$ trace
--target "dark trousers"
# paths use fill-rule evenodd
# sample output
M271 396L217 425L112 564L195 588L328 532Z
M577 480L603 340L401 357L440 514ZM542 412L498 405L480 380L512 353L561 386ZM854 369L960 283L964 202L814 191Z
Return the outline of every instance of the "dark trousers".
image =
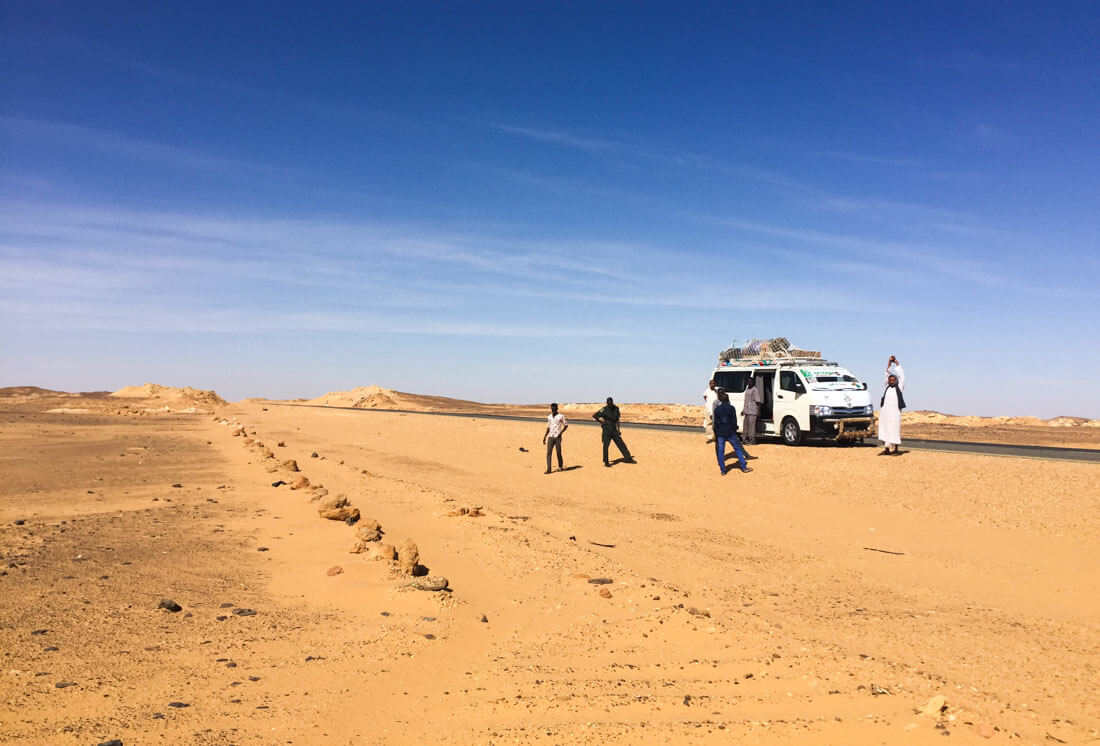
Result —
M624 459L629 460L633 459L630 453L620 434L616 431L610 431L605 428L602 432L603 459L604 463L609 463L609 444L613 441L620 451Z
M739 437L735 434L728 436L717 435L716 440L716 452L718 463L724 475L727 469L725 463L726 442L732 445L738 458L739 463L741 470L745 469L747 465L745 455L741 445Z
M744 444L754 444L756 436L756 424L758 415L754 414L745 414L743 422Z
M558 465L559 469L563 468L563 463L561 441L561 436L554 437L552 436L547 438L547 450L546 454L547 466L547 471L551 471L551 460L552 452L556 449Z

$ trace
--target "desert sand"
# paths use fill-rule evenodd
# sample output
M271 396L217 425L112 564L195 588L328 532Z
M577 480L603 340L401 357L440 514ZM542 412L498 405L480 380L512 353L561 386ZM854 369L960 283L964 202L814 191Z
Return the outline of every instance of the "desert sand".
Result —
M873 449L754 447L753 473L720 476L712 450L696 434L623 429L639 463L601 467L598 429L576 425L565 434L566 471L546 475L540 423L438 417L385 411L409 406L384 390L365 390L355 400L390 402L358 411L219 400L214 393L149 388L132 397L25 391L0 398L0 599L0 741L33 744L266 743L757 743L766 744L1081 743L1100 736L1100 553L1097 549L1100 472L1096 465L912 451L899 458L876 458ZM446 578L447 590L418 590L424 578Z

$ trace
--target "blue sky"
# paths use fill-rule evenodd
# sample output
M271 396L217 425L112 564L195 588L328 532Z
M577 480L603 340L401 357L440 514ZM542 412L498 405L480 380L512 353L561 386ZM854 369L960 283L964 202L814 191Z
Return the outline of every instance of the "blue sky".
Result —
M910 407L960 413L1100 416L1094 373L1100 366L1100 183L1100 6L1095 3L327 3L308 8L274 3L74 3L5 1L0 92L0 385L37 385L68 390L112 389L146 381L215 389L227 398L308 396L365 384L490 401L598 400L696 402L717 353L734 339L781 335L837 359L877 386L885 358L895 353L908 367Z

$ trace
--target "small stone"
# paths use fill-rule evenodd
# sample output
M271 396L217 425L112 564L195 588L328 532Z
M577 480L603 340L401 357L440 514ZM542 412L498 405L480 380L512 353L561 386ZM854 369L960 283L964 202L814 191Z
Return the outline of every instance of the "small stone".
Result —
M690 615L701 617L708 617L712 616L708 610L701 610L695 607L689 607L687 610Z
M489 619L488 621L487 615L482 614L479 621L482 623L488 623Z
M604 578L592 578L587 581L591 584L600 585L612 584L614 581L609 578Z
M343 573L344 571L341 566L335 565L327 570L326 574L330 577L338 575Z
M269 551L269 548L265 546L262 546L257 548L258 553L259 552L265 552Z
M172 488L181 488L184 486L180 483L174 483L176 484L171 484Z
M291 490L300 490L309 487L310 483L308 478L304 476L300 476L292 482L290 486Z
M281 441L281 440L277 442L277 447L285 447L286 445L285 441Z
M14 525L20 526L25 525L26 522L25 519L15 519L13 523L14 523Z
M371 551L371 559L375 560L392 561L396 560L397 556L397 552L394 546L390 544L377 544Z
M173 600L169 599L161 599L157 607L174 613L182 610L181 606Z
M419 590L436 592L447 590L449 582L447 578L440 576L425 576L416 578L410 583L411 587Z
M335 509L323 511L319 511L319 515L324 519L340 521L346 521L350 520L355 521L359 519L359 509L351 506L345 506Z
M239 667L237 663L231 661L226 664L227 669L228 668L234 668Z
M178 701L175 701L168 703L168 707L179 708L185 708L190 706L191 704Z
M55 683L55 688L61 689L77 685L76 682L62 681Z
M110 740L101 742L96 746L123 746L123 741L119 739L112 739Z
M231 613L240 617L252 616L256 616L257 612L251 609L245 608L234 608Z
M285 469L292 472L298 472L299 470L296 460L291 459L283 462L281 467Z
M319 456L319 454L315 451L311 453L310 457L313 458L318 458Z
M936 695L929 700L923 707L919 708L919 713L930 716L937 717L947 709L946 697L942 695Z
M279 480L270 484L273 487L279 487L287 484L288 483L282 480Z
M419 562L419 554L417 546L411 539L407 539L402 545L398 553L398 558L399 568L402 573L408 575L414 574Z
M606 588L601 588L599 591L599 595L604 598L611 598L612 596L611 592Z
M248 677L249 681L255 682L260 680L260 677L256 676L250 676Z
M157 712L152 715L153 720L154 719L165 719L165 717L164 713L158 712Z
M357 538L362 541L367 542L379 541L381 539L383 532L380 524L375 519L362 519L356 532Z
M60 649L56 646L49 646L45 648L44 647L44 652L50 652L57 651Z
M341 494L323 500L317 504L319 513L331 510L334 510L347 505L348 501L345 495Z
M32 636L37 636L44 635L48 633L48 629L36 629L31 632Z

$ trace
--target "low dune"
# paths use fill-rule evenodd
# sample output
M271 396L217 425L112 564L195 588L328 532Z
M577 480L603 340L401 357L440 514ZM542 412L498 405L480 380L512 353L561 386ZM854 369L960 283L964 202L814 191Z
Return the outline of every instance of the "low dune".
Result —
M193 405L222 406L227 402L211 390L201 390L189 387L173 387L150 383L139 386L130 386L124 387L110 394L112 397L128 399L161 400L167 403L187 402Z

